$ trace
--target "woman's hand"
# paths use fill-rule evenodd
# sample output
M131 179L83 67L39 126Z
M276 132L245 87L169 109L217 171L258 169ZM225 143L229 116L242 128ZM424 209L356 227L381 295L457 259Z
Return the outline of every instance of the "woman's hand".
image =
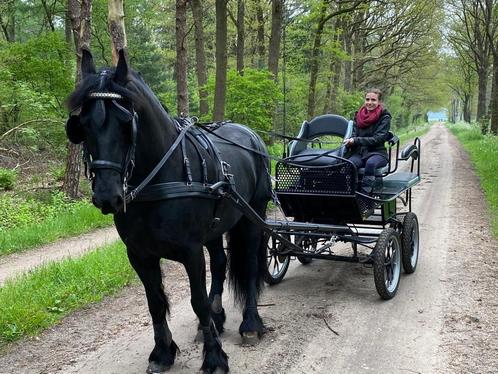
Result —
M344 144L348 147L350 148L351 147L354 145L354 138L347 138L349 139L345 139L343 143Z

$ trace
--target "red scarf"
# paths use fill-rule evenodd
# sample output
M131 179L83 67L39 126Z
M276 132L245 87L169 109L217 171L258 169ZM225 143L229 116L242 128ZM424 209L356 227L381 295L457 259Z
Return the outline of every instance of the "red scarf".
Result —
M363 105L359 110L356 115L356 123L359 128L365 128L375 123L379 120L383 107L382 105L378 105L374 110L370 111L368 111L366 107Z

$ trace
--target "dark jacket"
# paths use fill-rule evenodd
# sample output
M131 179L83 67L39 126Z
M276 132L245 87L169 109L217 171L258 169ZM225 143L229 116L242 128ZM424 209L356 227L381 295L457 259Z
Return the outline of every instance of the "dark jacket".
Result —
M377 122L365 128L359 128L356 124L356 113L355 113L353 130L351 138L354 138L354 144L351 150L351 154L360 154L363 158L367 158L374 154L377 154L383 156L387 159L388 155L385 143L389 138L390 125L391 121L391 114L385 109L383 109Z

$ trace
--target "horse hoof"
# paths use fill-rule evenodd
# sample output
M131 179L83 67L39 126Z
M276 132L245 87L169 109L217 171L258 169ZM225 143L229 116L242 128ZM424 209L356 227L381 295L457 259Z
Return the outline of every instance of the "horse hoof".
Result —
M163 374L168 372L171 367L171 365L166 365L155 362L149 362L148 368L147 368L146 372L149 374Z
M257 332L245 332L243 333L242 334L242 344L245 345L256 345L258 342L259 344L259 336Z
M201 370L200 369L199 374L226 374L230 372L224 370L220 368L216 368L216 370L214 371L205 370Z
M195 337L194 340L195 343L202 343L204 342L204 338L202 330L198 329Z

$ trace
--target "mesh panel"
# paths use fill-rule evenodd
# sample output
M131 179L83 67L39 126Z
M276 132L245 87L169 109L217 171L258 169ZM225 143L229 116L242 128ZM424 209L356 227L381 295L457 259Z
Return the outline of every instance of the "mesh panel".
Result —
M356 171L354 165L347 162L321 167L308 167L295 165L279 162L276 167L276 192L285 193L302 193L336 195L354 195L356 184Z

